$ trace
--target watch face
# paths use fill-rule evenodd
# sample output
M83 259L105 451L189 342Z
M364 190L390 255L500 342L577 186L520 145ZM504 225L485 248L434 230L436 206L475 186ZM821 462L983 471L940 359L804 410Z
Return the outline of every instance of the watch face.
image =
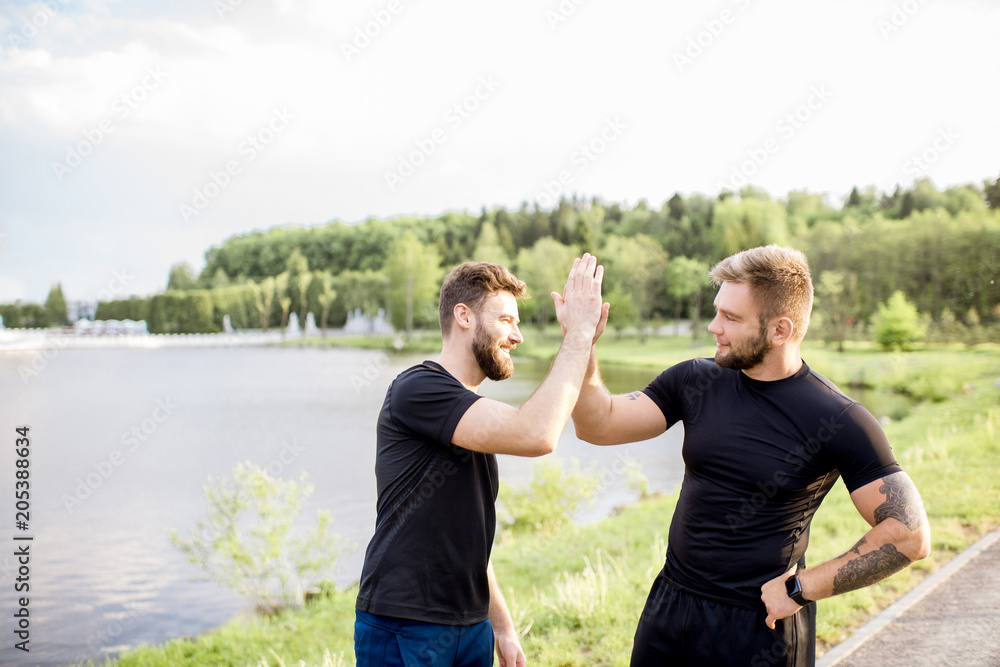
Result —
M800 593L801 593L801 586L798 577L794 575L785 580L786 590L787 594L791 597Z

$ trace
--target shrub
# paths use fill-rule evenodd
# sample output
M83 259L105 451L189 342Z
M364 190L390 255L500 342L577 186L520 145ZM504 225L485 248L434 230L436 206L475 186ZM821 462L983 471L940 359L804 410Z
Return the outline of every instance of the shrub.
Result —
M502 520L513 532L553 531L567 524L577 512L591 502L600 485L599 477L593 472L593 466L584 472L580 472L578 460L573 459L571 472L565 473L561 465L554 461L542 461L535 466L532 480L527 486L518 489L512 488L502 479L500 483L501 500L509 515Z
M327 510L317 511L317 525L304 535L291 536L291 528L305 501L315 488L306 482L305 471L298 482L274 477L263 467L248 462L237 465L229 477L215 480L210 476L202 488L209 505L207 517L198 521L190 537L182 538L174 528L169 531L170 542L188 556L189 561L204 570L209 578L250 598L259 614L272 614L288 606L297 606L302 603L304 589L332 570L339 556L352 547L348 541L328 531L333 519Z
M902 291L895 291L885 304L879 304L874 327L874 336L877 343L885 349L905 349L913 342L923 337L926 331L926 326L922 321L915 305L907 300Z

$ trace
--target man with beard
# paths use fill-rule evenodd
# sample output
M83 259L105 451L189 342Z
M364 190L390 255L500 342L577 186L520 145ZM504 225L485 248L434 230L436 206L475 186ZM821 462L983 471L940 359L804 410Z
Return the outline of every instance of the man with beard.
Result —
M509 353L522 341L516 300L524 295L525 285L503 266L481 262L462 264L447 275L440 292L439 315L444 345L438 362L426 361L401 373L388 388L378 423L376 465L378 494L375 533L367 548L356 607L355 648L358 666L492 666L494 649L502 667L524 666L519 637L494 576L490 556L494 534L498 476L496 453L536 457L553 452L578 397L594 341L606 325L608 305L601 302L603 268L587 253L573 262L563 294L553 293L557 317L565 331L564 340L545 380L520 409L479 396L476 391L485 378L497 381L510 377L514 367Z
M771 245L744 251L719 262L709 273L719 290L715 300L716 315L708 327L717 342L715 359L696 359L676 364L659 375L645 390L613 397L601 383L594 352L573 417L578 437L595 444L609 445L650 439L677 422L683 422L685 475L670 528L665 564L652 586L635 634L631 665L814 665L815 657L815 601L875 583L930 553L928 522L917 489L896 462L881 426L866 410L804 364L799 347L808 326L814 291L805 256L796 250ZM873 527L845 554L805 569L810 520L838 476L842 476L858 511Z

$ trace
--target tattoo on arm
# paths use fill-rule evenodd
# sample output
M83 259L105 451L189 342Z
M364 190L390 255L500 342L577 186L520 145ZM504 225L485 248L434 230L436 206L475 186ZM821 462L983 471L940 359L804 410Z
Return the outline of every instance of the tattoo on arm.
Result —
M627 395L630 400L635 401L639 398L638 397L643 393L640 391L635 391L628 394Z
M839 559L846 557L848 554L853 553L859 556L861 555L860 550L861 546L867 543L867 539L863 536L853 547L846 552L837 557Z
M902 474L896 473L882 479L883 483L879 490L887 499L873 511L876 525L889 518L897 519L912 531L919 529L923 523L923 515L922 504L918 493L912 482Z
M891 544L886 544L876 551L869 552L850 561L842 566L834 577L833 586L833 594L837 595L871 585L903 569L911 563L910 559L900 552Z

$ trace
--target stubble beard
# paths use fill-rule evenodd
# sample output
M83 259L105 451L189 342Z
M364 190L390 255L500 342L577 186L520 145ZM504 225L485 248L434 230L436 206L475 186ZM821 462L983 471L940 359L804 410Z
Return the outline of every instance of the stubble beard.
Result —
M472 351L475 359L480 368L487 378L494 381L500 381L509 378L513 372L513 363L508 355L504 354L500 348L500 341L490 336L480 321L476 328L476 333L472 343Z

